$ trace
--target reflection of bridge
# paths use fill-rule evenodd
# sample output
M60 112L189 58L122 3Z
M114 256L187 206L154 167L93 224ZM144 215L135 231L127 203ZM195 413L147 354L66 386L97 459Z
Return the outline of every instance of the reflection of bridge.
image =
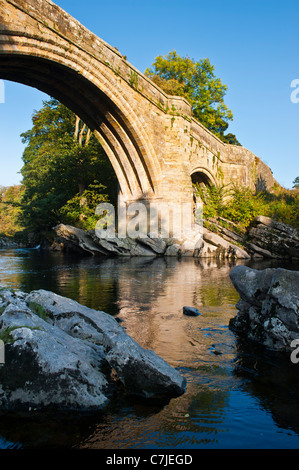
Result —
M127 202L146 199L160 201L192 202L192 182L215 183L228 183L231 179L245 186L253 186L257 182L271 186L274 182L270 169L245 148L224 144L191 116L191 106L182 98L167 95L147 78L126 61L118 51L94 35L64 11L49 0L0 0L0 78L18 82L37 88L59 100L79 115L95 133L106 152L113 166L119 182L123 200Z

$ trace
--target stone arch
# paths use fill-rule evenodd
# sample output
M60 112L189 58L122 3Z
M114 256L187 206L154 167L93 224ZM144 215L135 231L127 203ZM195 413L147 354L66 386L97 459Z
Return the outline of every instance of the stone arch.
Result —
M138 115L134 100L132 88L127 83L117 84L119 79L111 67L93 57L90 51L83 48L82 42L68 42L59 29L66 29L72 21L71 17L51 2L39 0L44 8L44 13L49 13L43 25L24 10L20 13L23 6L14 7L11 2L5 2L5 12L0 14L0 78L17 82L34 87L56 98L72 110L89 126L101 143L113 167L118 179L123 199L128 201L153 197L158 191L158 182L161 171L160 165L146 131L146 127ZM59 25L57 31L47 25L54 17ZM7 13L7 19L1 17ZM119 55L114 53L118 60Z
M191 179L193 190L193 203L195 206L196 202L201 202L201 198L196 194L196 191L193 185L197 183L200 187L205 186L209 186L216 185L216 182L212 174L207 169L203 168L197 168L192 171L191 175Z
M191 202L193 196L191 180L196 172L201 173L201 184L220 184L220 175L214 162L215 156L221 164L223 184L228 184L233 173L248 186L255 185L251 175L252 163L256 157L245 148L224 143L193 118L190 105L184 98L168 95L150 80L131 65L121 53L91 32L50 0L0 0L0 78L19 82L39 89L59 100L72 110L95 132L111 162L120 184L122 201L126 203L146 199L162 205L166 202L181 201ZM271 188L275 182L271 174L268 180Z
M214 177L210 171L204 168L197 168L193 170L191 174L191 178L192 184L194 184L198 183L199 185L203 185L207 186L216 185L216 182Z

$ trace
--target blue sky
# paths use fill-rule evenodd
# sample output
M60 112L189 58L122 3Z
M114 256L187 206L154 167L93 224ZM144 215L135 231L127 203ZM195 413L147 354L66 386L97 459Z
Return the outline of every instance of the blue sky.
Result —
M150 0L116 0L109 2L94 0L57 0L56 3L102 39L120 50L130 63L142 72L153 63L156 56L163 55L174 49L181 56L187 55L197 61L208 56L215 69L215 74L229 87L224 101L234 114L234 120L229 127L229 131L235 134L242 145L250 150L270 166L276 179L285 187L291 188L293 180L299 175L299 103L291 102L291 82L299 77L299 0L272 1L268 0L215 0L211 2L200 0ZM43 100L49 97L34 89L5 81L5 103L0 103L0 160L1 164L0 185L18 184L21 180L20 171L24 146L19 135L31 127L31 117L34 110L40 108Z

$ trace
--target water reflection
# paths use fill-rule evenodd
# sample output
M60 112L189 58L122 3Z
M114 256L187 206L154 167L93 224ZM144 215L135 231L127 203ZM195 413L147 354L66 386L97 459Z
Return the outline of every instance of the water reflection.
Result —
M271 411L272 416L277 424L281 427L299 433L299 387L298 364L292 363L288 354L283 355L273 352L267 351L255 345L243 341L242 343L237 343L237 354L234 367L235 376L242 377L242 389L251 395L257 397L263 408Z
M149 448L227 448L244 447L255 448L265 445L269 447L290 447L299 445L297 402L297 369L283 366L275 360L252 351L248 345L240 345L228 328L228 322L236 313L235 305L239 298L229 279L231 264L205 260L164 258L103 259L25 250L2 251L0 258L0 284L26 291L37 289L48 289L93 308L105 311L122 319L121 326L144 347L152 349L180 371L187 378L187 389L184 395L159 408L126 400L121 396L103 413L91 416L53 415L1 416L0 433L7 442L26 447L50 446L54 447L121 448L132 447ZM182 309L186 305L198 308L201 313L198 317L183 316ZM273 262L251 264L258 269L274 266Z

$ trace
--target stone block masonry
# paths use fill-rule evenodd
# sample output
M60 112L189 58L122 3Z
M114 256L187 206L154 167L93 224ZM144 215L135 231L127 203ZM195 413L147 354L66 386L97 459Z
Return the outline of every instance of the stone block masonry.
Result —
M126 203L143 200L155 201L159 203L176 202L193 202L192 175L204 176L206 182L216 184L227 184L233 181L252 188L256 187L271 188L275 182L270 169L257 157L246 148L225 144L192 117L190 104L182 98L167 95L132 65L115 49L88 30L66 12L49 0L0 0L0 79L16 81L36 88L58 99L79 116L95 133L112 164L119 182L122 200Z

